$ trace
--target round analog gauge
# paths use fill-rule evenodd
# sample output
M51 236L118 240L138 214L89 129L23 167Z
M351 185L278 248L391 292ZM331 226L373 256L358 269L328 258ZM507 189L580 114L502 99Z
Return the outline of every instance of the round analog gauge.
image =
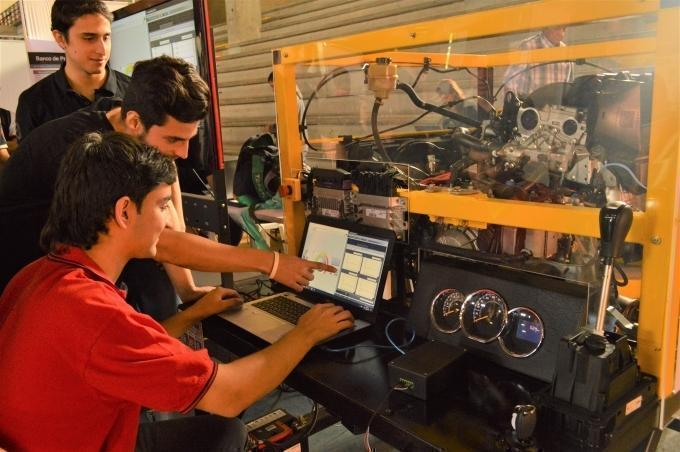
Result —
M506 328L499 340L502 349L510 356L521 358L530 356L536 352L540 347L544 338L544 325L542 320L539 315L529 308L519 307L509 311Z
M440 332L450 334L460 330L460 316L461 308L465 298L462 292L456 289L444 289L435 296L431 304L430 314L431 320L435 328Z
M462 305L460 318L462 328L467 337L478 342L487 343L492 341L500 335L506 325L507 317L507 306L505 301L497 292L487 289L483 289L469 294Z

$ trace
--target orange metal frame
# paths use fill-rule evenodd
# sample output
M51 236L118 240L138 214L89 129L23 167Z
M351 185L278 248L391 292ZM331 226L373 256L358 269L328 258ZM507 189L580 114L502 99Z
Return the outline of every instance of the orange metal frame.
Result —
M433 64L461 67L482 68L513 64L609 56L634 59L655 67L646 210L635 214L633 226L626 240L644 244L638 341L638 359L642 370L659 377L659 395L663 399L673 394L678 350L679 293L680 269L676 264L680 247L678 228L680 200L680 82L680 7L663 7L658 0L603 0L589 3L587 8L578 0L543 0L512 6L285 48L275 51L275 91L283 183L293 185L302 166L300 137L298 131L295 86L295 69L297 64L349 65L374 60L376 56L388 56L401 65L421 64L425 56L430 57ZM537 204L435 193L411 192L405 195L409 198L409 211L454 221L500 224L598 237L598 209L579 207ZM656 19L656 37L629 39L523 52L513 52L485 55L449 55L391 51L397 49L451 41L451 37L467 39L538 29L549 26L577 24L640 15L650 15ZM296 253L304 223L304 209L297 192L284 199L285 223L291 253Z

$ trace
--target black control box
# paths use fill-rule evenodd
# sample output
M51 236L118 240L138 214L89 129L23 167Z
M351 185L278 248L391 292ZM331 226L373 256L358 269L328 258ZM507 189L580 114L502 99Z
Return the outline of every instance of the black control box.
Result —
M408 351L408 353L393 360L388 363L388 379L391 387L399 385L406 388L400 392L425 400L441 392L448 387L460 369L457 364L465 353L462 348L434 341L430 341Z

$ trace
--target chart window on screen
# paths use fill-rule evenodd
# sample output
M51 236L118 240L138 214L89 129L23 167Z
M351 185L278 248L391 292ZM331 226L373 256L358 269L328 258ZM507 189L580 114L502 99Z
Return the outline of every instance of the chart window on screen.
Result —
M314 278L307 289L314 292L340 298L344 301L352 304L361 309L372 311L376 303L381 278L385 263L389 242L383 239L353 232L348 230L310 222L305 239L302 257L308 260L326 263L335 267L338 271L334 273L318 271L314 271Z
M124 73L130 75L136 61L143 60L163 55L181 58L197 67L198 62L193 0L173 0L148 9L114 21L112 25L112 49L110 63L114 69Z

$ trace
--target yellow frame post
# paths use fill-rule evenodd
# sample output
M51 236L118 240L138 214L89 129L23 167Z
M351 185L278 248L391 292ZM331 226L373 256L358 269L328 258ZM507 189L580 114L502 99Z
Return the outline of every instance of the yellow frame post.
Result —
M289 179L296 179L302 168L302 157L301 153L302 145L298 128L296 82L295 65L276 64L278 50L274 52L275 63L273 67L275 96L276 102L276 116L278 143L280 150L280 164L282 184L285 187L293 183ZM304 224L304 205L300 202L296 202L289 196L282 197L284 212L284 224L289 254L296 254L302 235ZM296 188L291 186L291 190Z
M659 393L664 398L672 393L674 376L676 371L676 350L678 342L678 310L680 303L678 297L678 219L680 184L680 83L677 78L680 67L680 7L661 9L658 14L657 45L652 111L652 127L650 140L647 201L645 216L648 228L642 267L641 301L638 337L638 359L642 369L657 376L660 380Z

